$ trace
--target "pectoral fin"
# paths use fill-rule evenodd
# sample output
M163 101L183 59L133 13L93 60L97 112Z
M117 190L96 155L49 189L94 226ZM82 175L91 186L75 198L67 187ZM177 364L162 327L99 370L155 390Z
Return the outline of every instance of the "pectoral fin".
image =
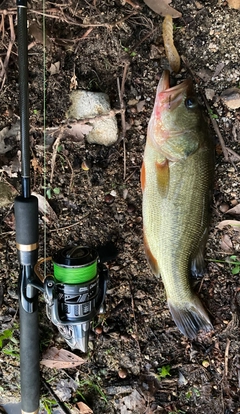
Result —
M155 163L157 179L158 189L162 197L166 197L168 192L169 186L170 173L169 168L169 163L167 159L165 159L165 160L161 162L157 161Z

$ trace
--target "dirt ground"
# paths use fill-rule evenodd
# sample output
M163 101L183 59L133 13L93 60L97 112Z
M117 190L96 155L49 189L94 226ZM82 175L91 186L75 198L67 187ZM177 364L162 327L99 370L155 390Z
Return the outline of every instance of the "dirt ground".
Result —
M215 137L212 120L218 125L229 156L227 162L216 136L216 170L211 225L206 254L206 273L197 288L211 316L215 332L206 341L188 341L177 329L167 307L162 283L153 276L147 264L144 253L142 235L141 192L139 179L148 122L153 106L157 84L162 71L168 67L161 34L163 18L139 0L139 7L117 0L52 2L46 1L46 53L43 55L42 34L43 16L40 2L30 0L28 16L29 24L33 24L29 36L29 79L30 131L32 158L32 189L43 196L44 186L48 189L49 202L54 212L46 217L41 212L39 217L40 239L40 257L44 255L44 245L49 257L58 249L72 243L99 246L111 241L116 245L119 253L115 260L108 264L110 274L106 299L106 313L93 322L86 362L78 368L57 370L42 367L41 409L52 410L56 405L56 395L69 408L78 412L77 403L83 401L96 414L109 413L162 413L221 414L240 413L239 390L240 386L239 327L240 297L239 269L238 265L240 245L239 233L236 228L226 227L220 230L217 226L222 220L239 218L225 213L230 208L238 205L240 199L239 182L239 171L240 110L229 110L219 96L227 88L240 85L239 53L240 47L239 27L240 11L229 8L226 1L173 1L172 6L182 13L182 17L174 21L174 36L177 49L182 57L182 69L177 79L193 76L198 90L207 96L210 107L209 122ZM125 124L118 113L119 140L116 144L108 147L66 137L60 141L61 148L53 169L52 162L53 146L48 146L44 161L43 145L44 122L46 128L59 127L66 119L65 113L70 104L70 87L74 74L78 89L108 93L112 109L120 109L117 79L121 82L126 68L127 72L124 85ZM0 401L6 403L20 401L19 372L19 323L17 286L18 274L13 215L13 206L9 204L0 209L1 224L0 245L0 328L2 334L11 329L11 337L2 342L0 352ZM0 129L15 124L19 117L17 45L14 41L0 92ZM0 156L1 181L5 180L20 192L20 176L17 172L19 143L14 135L7 140L12 149ZM40 342L41 352L52 346L69 349L46 317L44 300L40 297ZM0 17L0 58L4 61L10 40L10 15L16 30L16 9L13 1L1 1L0 9L9 11ZM76 355L83 356L80 351L75 351ZM54 74L53 65L58 68Z

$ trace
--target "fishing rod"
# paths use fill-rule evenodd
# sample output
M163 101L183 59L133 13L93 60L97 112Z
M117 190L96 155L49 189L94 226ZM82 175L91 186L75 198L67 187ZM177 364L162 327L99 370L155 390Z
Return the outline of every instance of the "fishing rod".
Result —
M108 274L108 269L103 263L114 258L117 254L116 249L112 246L96 249L87 246L77 245L68 246L54 253L52 258L53 270L53 275L42 277L39 271L38 250L39 239L38 228L38 198L31 195L30 170L29 110L28 71L27 0L17 0L18 34L19 90L20 127L21 143L21 168L22 194L16 197L14 205L16 226L16 244L20 266L19 279L20 339L21 410L23 414L33 414L39 411L40 385L38 313L38 291L42 292L46 303L47 316L58 329L60 333L71 348L87 352L91 320L98 314L104 312L104 300L106 293ZM46 257L41 262L47 261Z
M21 160L22 194L16 198L14 204L16 227L16 244L20 266L19 279L19 303L20 325L20 357L21 409L23 414L28 413L37 413L39 406L40 385L39 366L38 312L38 290L32 286L31 282L34 278L34 267L38 258L38 199L30 194L30 153L29 130L29 111L28 88L28 66L27 21L27 0L17 0L18 38L19 78L19 99L20 121L21 149Z

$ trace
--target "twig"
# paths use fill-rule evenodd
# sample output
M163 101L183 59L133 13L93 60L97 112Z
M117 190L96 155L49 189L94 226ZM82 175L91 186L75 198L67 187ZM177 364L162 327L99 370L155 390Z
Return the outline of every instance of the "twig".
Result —
M229 162L229 158L228 151L221 133L218 125L215 119L211 117L210 117L212 124L216 134L217 134L222 150L224 155L225 161ZM211 111L210 105L209 105L204 93L200 89L201 94L209 114Z
M131 304L134 321L135 331L135 339L137 343L139 354L139 356L141 364L142 364L142 356L141 349L139 341L138 329L136 320L136 316L134 300L132 285L130 279L129 282L129 286L131 294Z
M48 10L45 11L47 12L43 12L38 10L30 9L29 11L35 14L37 14L41 15L45 17L48 17L63 21L69 24L85 28L90 27L106 27L110 29L116 26L120 25L134 15L138 14L137 13L136 11L132 11L129 15L113 23L105 22L107 23L80 23L76 21L68 16L66 16L61 10L61 15L48 14Z
M52 229L53 230L49 230L50 234L52 232L62 231L73 227L77 225L85 218L91 213L89 212L87 213L83 216L82 217L80 220L70 225L64 227Z
M234 156L232 157L234 157L236 161L240 161L240 155L239 155L234 151L231 149L227 147L226 146L227 151L232 155Z
M69 120L64 121L67 122L69 127L69 125L78 124L82 124L91 123L92 121L96 121L111 117L113 117L117 114L124 112L125 112L125 108L121 109L115 109L111 110L107 113L106 114L98 115L82 119L76 120L71 120L69 123Z
M9 20L10 30L10 41L9 41L7 53L4 60L4 63L1 62L2 68L0 75L0 79L2 83L1 86L1 90L2 90L5 83L8 64L12 49L13 46L15 41L15 34L13 20L13 15L11 14L8 15Z
M62 402L61 401L57 395L43 377L41 374L41 380L44 386L47 390L52 396L59 406L61 410L64 414L71 414L71 412L66 405Z
M122 80L121 84L121 88L119 78L117 78L117 84L119 99L121 111L122 132L123 147L124 157L124 171L123 178L125 181L126 175L126 145L125 140L126 130L125 111L125 107L123 98L124 92L125 84L127 73L130 63L131 62L126 61L124 67Z
M211 117L210 117L213 127L218 137L224 156L225 160L229 162L229 158L226 146L218 125L215 119ZM186 58L182 55L181 58L187 68L191 74L197 84L199 85L199 82L189 65L189 64ZM200 87L199 86L199 90L203 99L209 114L211 113L211 110L210 105L209 105L204 93Z
M226 378L228 374L228 366L229 354L229 350L231 341L227 338L226 349L225 347L224 363L224 377Z
M63 135L63 127L61 127L60 130L60 132L56 140L53 145L53 152L51 164L51 168L50 183L52 183L53 179L55 165L57 153L59 145Z

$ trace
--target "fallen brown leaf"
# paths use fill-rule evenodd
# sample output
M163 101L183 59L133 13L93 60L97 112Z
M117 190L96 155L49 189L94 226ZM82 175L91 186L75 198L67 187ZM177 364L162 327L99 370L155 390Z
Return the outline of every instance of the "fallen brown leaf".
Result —
M240 0L227 0L228 4L229 7L234 9L238 9L239 11L240 7Z
M231 252L233 247L232 242L230 238L227 234L224 234L222 237L222 239L220 245L221 249L226 252Z
M47 350L43 355L43 357L40 363L45 366L49 368L62 369L67 368L71 368L76 367L86 362L87 361L79 357L73 353L63 349L58 350L56 347L52 347L47 349Z
M237 205L230 209L225 213L229 214L234 215L239 215L240 213L240 204L237 204Z
M44 196L41 195L36 192L32 192L32 195L36 196L38 199L38 208L41 213L47 216L51 220L57 220L57 216L56 214Z
M224 220L220 222L217 226L221 231L224 227L229 226L233 227L234 230L240 231L240 221L234 220Z
M162 32L163 40L165 51L171 70L178 74L178 71L179 73L181 61L180 63L180 57L176 48L174 44L173 37L173 22L172 17L171 15L167 15L164 19L162 27Z
M173 17L174 18L178 18L182 16L182 14L173 8L169 6L169 3L171 3L171 0L144 0L145 4L155 12L160 15L163 16L169 15Z
M76 404L79 409L81 414L93 414L93 412L86 404L82 402L79 402Z

